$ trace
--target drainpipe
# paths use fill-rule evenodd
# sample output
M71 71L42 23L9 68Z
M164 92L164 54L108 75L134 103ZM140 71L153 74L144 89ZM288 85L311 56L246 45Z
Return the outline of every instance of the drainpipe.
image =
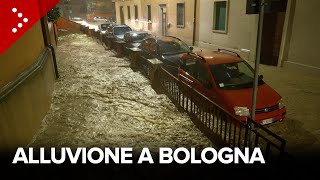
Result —
M45 17L42 17L41 20L41 26L44 40L45 46L51 49L52 56L53 58L53 62L55 74L55 78L58 79L59 77L59 75L57 63L55 52L55 49L54 48L48 41L46 26L46 21Z
M194 0L194 12L193 27L193 38L192 45L194 46L195 45L195 41L196 29L196 22L197 8L197 0Z

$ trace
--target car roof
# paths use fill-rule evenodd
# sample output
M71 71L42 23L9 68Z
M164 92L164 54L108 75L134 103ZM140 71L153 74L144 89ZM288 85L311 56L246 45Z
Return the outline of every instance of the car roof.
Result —
M178 41L176 40L181 41L179 38L171 36L162 36L154 38L157 40L166 41Z
M105 23L98 24L101 25L109 25L113 24L109 22L105 22Z
M211 65L218 64L231 63L236 62L240 62L244 60L240 58L242 57L239 57L228 52L212 51L207 50L205 51L199 51L194 53L197 54L197 55L203 57L208 64L213 64Z
M112 27L130 27L127 25L115 25Z
M158 37L150 37L145 39L145 40L149 39L153 39L157 41L157 42L160 41L167 42L178 41L182 41L180 39L175 37L169 36L160 36Z
M148 34L148 32L142 31L131 31L126 33L133 34Z

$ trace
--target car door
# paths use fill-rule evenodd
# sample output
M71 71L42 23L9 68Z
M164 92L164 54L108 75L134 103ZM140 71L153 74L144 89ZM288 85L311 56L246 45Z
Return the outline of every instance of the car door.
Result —
M198 91L199 92L205 96L215 101L216 97L216 96L213 90L213 86L212 79L208 70L207 65L203 60L198 57L191 56L183 60L184 61L179 74L179 79Z
M197 60L191 56L187 56L189 57L183 57L182 64L178 71L178 79L183 82L190 86L190 87L194 88L194 83L195 79L194 77L196 69L196 62Z
M215 100L215 96L216 97L213 92L213 85L212 81L206 62L198 60L196 64L196 70L195 74L196 84L196 89L201 93L207 97L213 100Z

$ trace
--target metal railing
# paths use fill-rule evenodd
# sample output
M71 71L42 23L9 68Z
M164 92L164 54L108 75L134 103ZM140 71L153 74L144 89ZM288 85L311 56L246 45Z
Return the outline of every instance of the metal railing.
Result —
M245 123L238 120L231 114L209 99L185 83L179 80L165 69L162 66L158 71L156 80L160 82L162 91L182 110L188 113L194 123L213 143L219 147L227 146L233 148L237 147L243 150L247 147L252 150L255 147L260 147L266 162L278 162L284 157L286 141L269 130L262 126L254 122L256 129L251 129L249 125L251 123Z

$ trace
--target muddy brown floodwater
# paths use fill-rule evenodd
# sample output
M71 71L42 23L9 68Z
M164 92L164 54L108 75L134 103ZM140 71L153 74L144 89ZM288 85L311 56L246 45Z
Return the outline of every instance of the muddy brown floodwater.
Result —
M202 148L212 146L210 142L195 126L190 119L187 114L179 112L172 102L164 94L158 94L152 89L149 81L141 73L133 71L129 66L129 62L121 58L116 58L113 52L105 50L102 45L91 38L81 34L73 34L59 37L59 45L57 49L57 55L60 78L55 84L55 89L50 110L44 119L39 131L29 146L36 147L127 147L132 147L137 150L147 147L156 153L159 147L191 147Z

